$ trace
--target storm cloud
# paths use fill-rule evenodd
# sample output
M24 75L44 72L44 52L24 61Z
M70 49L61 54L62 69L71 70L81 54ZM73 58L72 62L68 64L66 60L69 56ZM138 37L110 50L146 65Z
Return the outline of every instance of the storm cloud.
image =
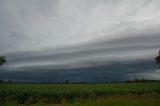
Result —
M154 57L158 55L158 51L160 48L160 4L160 0L121 0L117 1L109 0L47 0L31 0L27 1L17 0L0 0L0 55L5 55L8 61L5 65L0 66L0 78L17 80L22 81L63 81L67 79L74 81L97 81L101 82L105 81L122 80L138 78L160 79L159 67L155 64Z

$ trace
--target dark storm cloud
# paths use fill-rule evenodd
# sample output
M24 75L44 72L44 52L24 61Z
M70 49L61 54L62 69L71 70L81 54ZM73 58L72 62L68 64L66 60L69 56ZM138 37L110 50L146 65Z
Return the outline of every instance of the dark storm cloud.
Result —
M151 74L153 76L158 76L157 73L159 74L159 73L156 69L157 67L152 59L146 59L148 60L143 60L136 62L112 62L112 64L108 65L95 66L86 68L82 68L64 69L51 69L53 68L48 69L48 67L52 67L53 66L48 66L43 68L35 67L36 68L31 68L21 69L21 71L11 72L4 72L0 74L0 77L8 79L12 79L15 81L50 81L61 82L67 79L73 82L85 81L90 82L97 82L116 81L121 81L129 79L140 78L146 78L149 76L145 76L145 74L147 75ZM159 79L159 77L157 77L154 79ZM150 78L154 78L155 77L148 77ZM30 71L27 70L29 69ZM152 71L155 70L157 71ZM45 72L44 70L45 68Z
M55 75L63 77L63 79L79 80L84 79L89 81L93 80L102 81L118 79L124 80L129 78L144 77L156 79L160 78L153 73L160 74L156 69L157 68L154 62L154 59L160 46L159 40L160 38L160 29L159 31L160 23L160 0L120 0L122 1L104 0L66 0L32 0L28 1L14 0L0 0L0 54L7 57L7 63L0 67L0 76L6 78L11 78L19 80L37 80L41 79L52 80L61 80ZM55 78L51 79L51 75L55 76ZM42 77L44 73L45 77ZM33 74L29 76L32 72Z

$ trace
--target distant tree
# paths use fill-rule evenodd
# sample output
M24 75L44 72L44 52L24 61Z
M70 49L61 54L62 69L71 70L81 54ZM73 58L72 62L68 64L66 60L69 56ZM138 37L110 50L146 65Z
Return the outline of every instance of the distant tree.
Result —
M160 62L160 56L158 56L154 59L156 59L156 63L159 64Z
M5 64L3 63L7 63L6 62L5 56L0 56L0 65Z
M8 80L8 83L12 83L12 80Z
M0 79L0 83L3 83L4 82L3 79Z
M65 80L64 82L65 84L69 84L69 80Z
M134 79L134 82L139 82L139 80L138 79Z
M6 62L5 56L0 56L0 65L5 64L3 63L7 63ZM0 83L3 83L5 81L2 79L0 79Z
M160 80L147 79L135 79L131 80L127 80L126 83L137 83L141 82L145 83L152 82L160 82Z
M141 79L140 82L147 82L147 80L143 79Z
M156 57L155 58L157 64L159 64L160 62L160 49L159 51L159 55Z
M127 80L126 83L133 83L135 81L131 80Z

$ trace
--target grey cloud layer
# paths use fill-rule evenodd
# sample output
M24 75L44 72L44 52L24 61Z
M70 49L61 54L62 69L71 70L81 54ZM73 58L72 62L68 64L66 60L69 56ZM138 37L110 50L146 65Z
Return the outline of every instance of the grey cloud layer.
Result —
M112 63L117 62L137 62L146 60L152 63L152 68L148 69L143 67L146 72L141 72L141 74L153 77L150 73L151 70L157 72L154 67L154 57L160 46L159 40L160 40L160 0L121 0L117 1L109 0L71 0L31 0L27 1L17 0L0 0L0 54L7 56L8 63L0 67L1 74L4 72L26 72L27 69L29 73L34 70L37 74L39 71L48 71L53 73L57 70L65 70L69 73L69 69L75 70L75 73L80 74L76 70L80 69L84 74L82 68L91 68L94 74L96 67L106 66L110 65L114 68L116 64ZM124 68L124 72L118 74L121 76L128 76L132 65L129 65L128 68ZM138 77L138 71L135 67L134 72L136 73L130 74L130 77ZM105 68L110 74L111 70L116 74L118 69L111 69ZM99 73L103 73L102 68Z
M28 1L14 0L1 0L0 9L0 25L1 39L0 44L3 48L2 53L17 51L31 50L35 49L39 49L45 47L51 47L56 48L57 46L61 47L67 45L79 45L77 44L92 42L92 40L104 39L108 40L118 38L129 36L133 36L130 34L119 35L119 32L127 31L128 30L133 33L152 28L159 27L159 15L160 13L159 8L160 2L157 0L153 0L149 1L145 0L137 1L139 0L124 0L120 1L104 0L100 1L96 0L92 1L88 0L89 1L83 0L68 0L70 1L62 0L49 0L45 1L41 0L32 0Z

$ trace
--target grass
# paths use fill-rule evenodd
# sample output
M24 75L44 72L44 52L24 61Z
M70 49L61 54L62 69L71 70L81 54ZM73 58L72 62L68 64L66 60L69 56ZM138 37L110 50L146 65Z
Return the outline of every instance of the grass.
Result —
M144 94L146 95L142 94L144 95L114 95L107 97L100 98L96 99L80 100L76 101L73 103L65 103L61 105L63 106L159 106L160 104L160 98L159 98L160 96L157 97L153 94Z
M19 104L12 100L7 101L3 106L159 106L160 104L160 95L153 93L155 94L151 93L153 94L146 94L136 95L130 94L118 95L116 94L104 97L92 98L85 99L85 100L80 98L75 100L75 101L71 103L67 101L65 101L65 100L58 104L52 103L53 102L49 103L45 103L41 101L38 102L33 104Z
M127 106L159 106L160 104L160 83L156 82L158 83L121 83L99 84L14 84L16 83L10 84L4 83L0 84L0 105L5 106L17 106L55 106L60 106L108 106L122 106L120 105Z

